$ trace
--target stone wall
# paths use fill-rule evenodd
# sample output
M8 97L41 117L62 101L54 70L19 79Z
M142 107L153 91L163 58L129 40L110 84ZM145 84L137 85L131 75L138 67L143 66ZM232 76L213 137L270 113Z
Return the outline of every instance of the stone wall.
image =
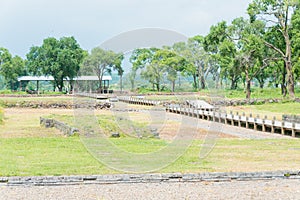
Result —
M17 107L18 108L33 108L52 109L73 109L80 108L99 109L108 109L112 107L111 103L104 103L86 104L75 104L66 102L56 103L50 103L31 101L27 101L9 102L3 101L3 106L9 108Z
M298 115L282 115L283 122L284 121L295 123L300 123L300 116Z
M83 184L107 184L130 183L148 183L171 182L199 182L203 181L208 182L239 181L260 180L287 179L296 179L300 180L300 171L275 171L273 172L246 172L210 173L190 173L186 174L178 173L169 173L161 174L157 173L151 174L123 174L101 175L70 176L55 176L33 177L0 177L0 185L7 185L11 186L16 185L49 186Z
M76 133L80 131L76 128L70 126L62 122L56 121L58 120L43 118L44 117L40 117L40 123L41 125L47 127L45 128L50 128L54 127L56 128L65 134L65 135L70 136L74 135Z

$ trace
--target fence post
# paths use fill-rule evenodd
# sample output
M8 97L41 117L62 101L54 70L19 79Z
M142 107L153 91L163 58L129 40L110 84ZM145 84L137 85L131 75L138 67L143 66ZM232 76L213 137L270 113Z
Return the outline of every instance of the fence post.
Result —
M282 121L281 124L281 134L284 135L285 135L285 128L284 130L285 121Z
M296 137L295 130L295 122L293 122L292 125L292 137Z
M273 118L271 128L271 133L274 133L275 131L274 124L275 126L275 120Z
M246 115L246 127L248 130L249 126L248 121L248 117Z
M266 132L265 121L265 119L266 118L262 119L262 131L265 132Z
M234 126L234 116L232 111L230 111L231 115L231 125Z

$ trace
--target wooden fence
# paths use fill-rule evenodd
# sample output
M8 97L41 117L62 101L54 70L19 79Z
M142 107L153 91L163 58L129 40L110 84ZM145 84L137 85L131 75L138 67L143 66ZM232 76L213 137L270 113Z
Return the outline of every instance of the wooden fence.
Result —
M148 100L136 98L128 97L118 97L119 101L120 101L131 104L143 105L150 106L156 106L161 104L161 102L159 101Z
M250 129L259 130L265 132L275 133L279 133L285 135L289 134L293 137L300 135L300 124L296 123L282 121L278 121L275 117L271 120L267 119L266 117L261 119L259 116L253 117L251 114L250 116L236 114L217 111L208 111L189 107L180 105L169 105L166 109L167 112L169 112L188 116L210 121L222 123L229 125L247 128Z

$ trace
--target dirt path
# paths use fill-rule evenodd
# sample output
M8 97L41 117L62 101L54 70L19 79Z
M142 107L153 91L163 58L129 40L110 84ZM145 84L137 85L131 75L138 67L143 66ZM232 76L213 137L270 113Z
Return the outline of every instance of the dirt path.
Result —
M172 200L183 199L195 200L204 199L260 199L264 200L289 199L299 199L300 195L300 179L290 180L284 180L259 181L243 181L221 182L169 183L164 182L160 183L119 184L93 185L50 186L34 186L30 187L22 186L18 186L10 187L6 186L0 187L0 196L2 200L7 200L11 199L18 200L38 200L42 199L55 200L79 200L83 199L88 200L110 200L108 199L117 200L151 199L154 200L168 199Z

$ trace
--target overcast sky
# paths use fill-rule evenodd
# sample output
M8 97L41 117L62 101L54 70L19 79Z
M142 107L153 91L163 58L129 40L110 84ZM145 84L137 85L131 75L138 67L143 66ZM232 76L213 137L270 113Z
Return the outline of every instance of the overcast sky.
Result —
M242 16L247 17L246 12L247 7L251 0L0 0L0 46L8 49L14 55L25 56L31 46L37 45L41 45L44 38L51 37L74 36L82 48L89 50L101 44L107 40L121 33L137 29L153 27L172 30L189 37L200 34L204 35L208 33L210 26L224 20L231 22L232 19Z

